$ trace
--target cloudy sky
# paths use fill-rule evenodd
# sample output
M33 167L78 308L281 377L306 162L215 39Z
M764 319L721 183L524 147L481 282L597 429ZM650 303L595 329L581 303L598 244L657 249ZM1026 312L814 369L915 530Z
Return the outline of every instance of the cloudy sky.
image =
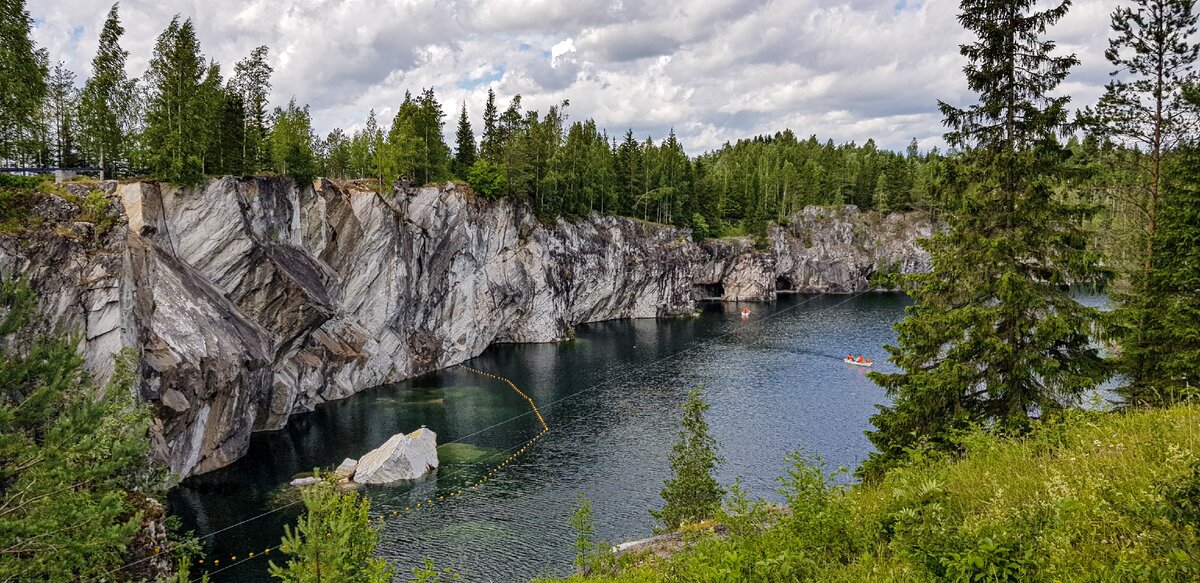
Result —
M840 142L873 138L882 146L901 149L915 136L925 148L942 143L937 98L958 104L971 100L962 78L957 46L968 39L956 22L956 0L122 0L121 7L130 76L144 72L156 37L175 14L194 20L206 56L223 64L226 73L258 44L270 46L275 104L294 96L311 105L316 131L360 127L372 107L388 122L406 91L433 86L448 113L446 133L451 134L460 104L465 102L477 130L488 88L496 90L502 110L511 96L519 93L526 108L540 111L567 98L571 119L592 118L615 135L631 127L638 136L661 138L672 127L692 154L719 147L723 142L786 128ZM29 3L37 43L86 79L108 4L102 0L35 0ZM1114 0L1077 0L1069 15L1050 32L1064 52L1075 52L1082 62L1063 87L1077 105L1091 104L1098 96L1110 68L1103 55Z

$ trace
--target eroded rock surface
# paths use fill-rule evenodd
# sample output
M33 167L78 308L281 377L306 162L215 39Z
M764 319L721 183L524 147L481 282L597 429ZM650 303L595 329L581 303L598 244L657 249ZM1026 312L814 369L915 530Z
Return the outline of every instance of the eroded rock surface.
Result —
M439 462L437 453L436 434L427 428L423 427L409 434L396 434L381 446L363 455L357 463L352 480L358 484L371 485L385 484L422 478L438 468Z
M773 299L778 291L852 292L867 289L870 273L887 269L909 272L929 269L928 258L913 241L930 233L929 222L914 215L880 216L851 209L807 209L773 231L770 244L761 249L742 239L693 243L688 230L603 215L542 226L524 205L482 199L460 187L399 188L385 195L357 183L321 181L297 187L289 178L214 179L203 187L182 189L155 183L103 183L116 227L102 229L77 219L78 208L62 198L46 198L36 210L47 225L20 235L0 236L0 277L26 276L41 297L33 331L77 331L89 368L103 380L113 371L112 355L125 347L139 354L140 394L154 405L153 453L180 477L224 467L245 453L251 431L283 427L290 415L371 387L463 362L495 342L545 342L569 338L580 323L622 318L669 317L693 312L698 296L740 301Z

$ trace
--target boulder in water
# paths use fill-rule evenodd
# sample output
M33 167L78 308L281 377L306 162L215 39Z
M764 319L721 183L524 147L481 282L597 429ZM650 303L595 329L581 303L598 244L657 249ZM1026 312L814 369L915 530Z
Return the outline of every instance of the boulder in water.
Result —
M423 427L411 433L395 435L380 447L362 456L357 465L354 475L354 481L361 484L383 484L406 480L419 479L438 467L436 434L427 428Z
M357 468L358 461L351 458L345 458L333 472L338 478L352 478Z

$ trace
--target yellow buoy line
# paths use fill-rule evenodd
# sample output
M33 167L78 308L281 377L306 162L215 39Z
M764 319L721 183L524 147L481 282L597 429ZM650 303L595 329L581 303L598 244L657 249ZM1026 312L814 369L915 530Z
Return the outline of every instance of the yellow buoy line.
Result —
M455 491L406 506L403 510L395 510L371 516L371 521L382 525L389 519L420 510L461 497L470 491L480 489L490 480L494 478L504 469L522 456L548 433L549 428L533 400L509 380L474 368L463 366L466 370L506 384L514 391L528 402L541 426L541 431L529 440L518 446L501 462L488 470L480 479ZM240 555L231 555L224 562L219 558L198 559L196 564L207 571L191 581L200 581L206 576L212 575L259 557L268 556L271 552L279 549L281 545L276 545L259 551L248 551ZM155 554L161 553L161 549L156 548Z
M624 372L552 402L548 406L552 407L628 377L667 361L697 350L749 327L758 325L801 307L827 294L819 294L781 310L771 313L759 320L750 321L674 353L639 366L631 367ZM528 402L542 429L536 436L519 446L513 454L486 474L482 479L451 494L406 507L404 511L394 511L389 514L395 516L431 506L435 503L460 497L468 490L477 489L498 472L523 454L549 431L547 423L533 400L508 379L465 366L463 368L486 377L503 382ZM275 545L260 552L250 551L239 557L233 554L224 564L218 559L198 560L200 565L221 567L206 574L214 574L251 559L267 555L281 545ZM301 503L297 501L277 508L209 534L199 537L202 541L222 532ZM154 554L115 569L92 581L101 580L107 575L151 559L162 553L168 553L182 547L178 543L165 549L156 548ZM850 296L834 305L820 310L827 311L840 306L868 292L861 291ZM521 414L480 431L448 443L453 443L519 418L526 414ZM378 515L377 520L383 522L388 515ZM583 419L577 419L567 424L571 425Z

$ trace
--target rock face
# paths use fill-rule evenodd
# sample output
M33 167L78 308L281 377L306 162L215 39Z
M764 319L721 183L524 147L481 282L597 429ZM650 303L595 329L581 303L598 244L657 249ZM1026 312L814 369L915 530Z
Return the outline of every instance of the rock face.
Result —
M522 204L486 201L459 187L398 188L384 196L363 185L322 180L298 186L286 178L215 179L202 187L182 189L156 183L102 183L116 227L106 230L76 220L79 208L59 197L44 198L36 209L46 226L17 236L0 236L0 277L26 276L41 298L33 329L78 331L88 367L104 380L113 370L112 354L126 347L140 354L140 395L154 405L152 452L180 477L224 467L245 453L251 431L283 427L290 415L362 390L463 362L496 342L548 342L570 337L577 324L620 318L668 317L693 312L698 297L744 300L771 300L779 290L848 292L866 289L871 272L893 268L907 273L928 268L928 259L912 240L931 231L928 222L912 215L878 216L853 210L807 209L773 232L770 247L756 250L748 239L692 243L688 230L616 217L592 216L585 220L543 225Z
M356 483L367 485L384 484L421 478L437 468L439 464L436 448L436 433L424 427L409 434L396 434L380 447L362 456L357 465L353 477Z

